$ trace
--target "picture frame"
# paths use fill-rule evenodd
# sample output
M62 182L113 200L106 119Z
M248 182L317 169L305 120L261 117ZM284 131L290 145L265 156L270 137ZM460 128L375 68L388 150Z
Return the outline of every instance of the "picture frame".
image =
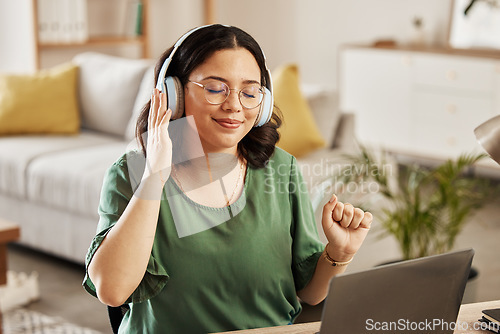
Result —
M452 5L450 23L448 35L448 46L455 49L465 49L495 51L500 51L500 0L452 0Z

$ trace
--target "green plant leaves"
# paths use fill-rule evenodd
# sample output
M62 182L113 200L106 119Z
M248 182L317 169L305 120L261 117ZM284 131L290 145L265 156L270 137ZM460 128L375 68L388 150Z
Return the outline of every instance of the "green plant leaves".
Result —
M350 169L348 173L344 170L341 178L343 183L372 181L377 183L379 187L379 194L384 197L386 205L371 211L380 221L385 233L394 236L398 242L404 259L408 259L446 252L452 248L457 237L470 216L484 205L493 194L499 194L498 187L493 185L485 179L473 177L470 172L474 164L488 156L484 154L466 153L461 155L456 159L449 159L436 167L431 168L414 164L400 167L397 175L389 175L383 171L387 161L387 157L385 153L380 157L376 157L365 148L361 147L359 154L347 156L350 164L346 169ZM397 186L391 186L392 181Z

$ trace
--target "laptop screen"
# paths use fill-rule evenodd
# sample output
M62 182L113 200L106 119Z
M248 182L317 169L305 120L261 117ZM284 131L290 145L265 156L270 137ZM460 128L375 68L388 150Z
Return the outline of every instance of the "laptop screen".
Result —
M338 275L331 280L329 291L323 311L320 333L442 333L453 333L454 328L469 273L474 251L471 249L463 251L453 252L390 264L363 271Z

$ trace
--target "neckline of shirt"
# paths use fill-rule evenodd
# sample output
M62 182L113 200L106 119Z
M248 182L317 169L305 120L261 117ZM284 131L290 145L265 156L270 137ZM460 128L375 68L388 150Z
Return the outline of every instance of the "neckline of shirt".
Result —
M244 199L243 192L246 192L247 188L248 188L249 180L251 176L251 169L247 164L245 168L246 172L245 173L243 190L235 201L228 206L220 207L213 207L204 205L194 201L181 190L179 186L174 180L171 175L167 181L171 183L175 189L175 191L181 195L184 200L190 204L203 209L211 211L226 211L230 207L234 205L239 205Z

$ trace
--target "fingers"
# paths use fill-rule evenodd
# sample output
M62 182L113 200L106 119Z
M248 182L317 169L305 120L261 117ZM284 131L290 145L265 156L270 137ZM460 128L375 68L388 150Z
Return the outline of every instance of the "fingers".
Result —
M328 230L335 221L341 226L345 228L355 229L360 228L370 228L373 218L372 214L369 212L365 212L359 208L355 208L352 204L340 202L334 194L329 202L323 207L323 217L322 221L326 226L322 226Z
M171 109L168 109L164 114L161 120L160 121L160 126L168 125L169 120L170 121L172 114L172 113Z
M349 203L345 203L344 206L342 215L340 220L336 220L340 223L340 225L346 228L350 226L353 219L354 213L354 206Z
M344 204L344 209L342 219L339 221L340 225L346 228L351 228L355 229L358 228L364 216L364 211L358 208L354 208L354 206L349 203Z
M156 124L159 126L162 119L165 114L167 109L166 106L166 98L164 93L162 93L157 89L156 88L158 102L158 106L156 118Z
M161 92L155 88L151 97L151 101L150 110L148 118L148 128L151 129L158 126L162 121L167 112L167 101L166 94Z
M359 227L364 217L365 213L364 211L359 208L354 208L354 212L352 221L351 222L350 227L357 228Z
M373 216L370 212L366 212L365 211L364 216L359 226L363 228L370 228L371 224L373 220Z
M332 196L328 203L325 204L323 208L322 216L323 230L327 230L331 228L334 222L332 220L332 212L335 207L337 203L337 198L334 194Z
M343 219L344 208L344 204L341 202L337 202L337 203L332 213L332 218L333 216L334 221L339 222Z
M160 124L162 126L167 124L170 120L172 115L172 111L169 109L167 109L167 101L166 94L161 92L160 97L160 104L159 108L161 113Z
M152 94L151 97L151 101L149 113L148 118L148 124L149 128L153 128L154 126L157 115L158 103L158 98L157 89L154 89Z

